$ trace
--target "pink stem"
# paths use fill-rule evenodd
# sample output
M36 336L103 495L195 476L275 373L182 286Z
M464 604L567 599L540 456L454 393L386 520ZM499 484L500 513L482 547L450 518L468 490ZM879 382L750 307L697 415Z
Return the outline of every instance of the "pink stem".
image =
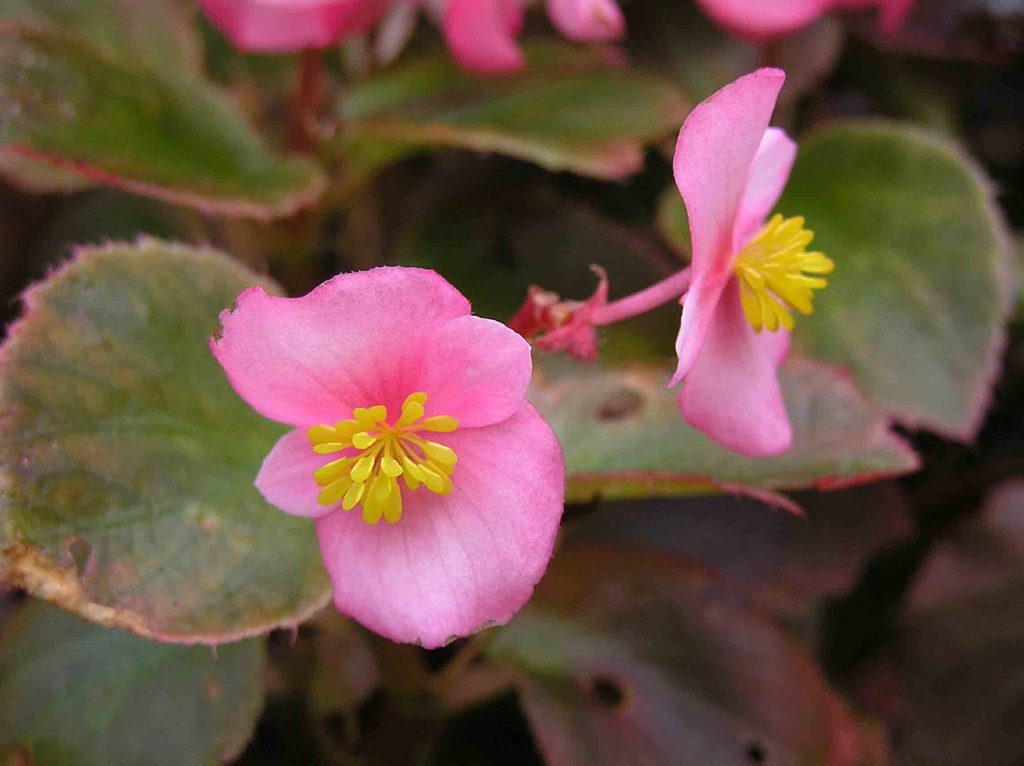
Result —
M647 312L682 295L689 288L692 270L688 267L653 285L624 298L614 301L594 310L590 317L590 321L593 326L606 326Z

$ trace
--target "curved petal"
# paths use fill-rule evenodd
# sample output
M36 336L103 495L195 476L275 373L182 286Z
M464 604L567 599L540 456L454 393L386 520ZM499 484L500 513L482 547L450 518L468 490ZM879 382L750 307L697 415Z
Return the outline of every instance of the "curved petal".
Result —
M322 555L333 585L336 608L372 630L394 640L436 647L495 623L504 624L524 605L544 572L551 554L564 502L564 470L561 451L554 434L531 406L525 402L510 419L486 428L458 430L445 440L458 454L452 493L443 497L421 489L413 493L402 487L405 509L397 524L366 525L357 512L338 511L317 520Z
M444 34L452 53L462 67L483 74L498 74L516 71L525 67L525 59L516 42L516 38L522 26L523 12L516 0L448 0L443 23Z
M423 340L450 320L469 313L469 302L452 286L433 271L398 267L386 267L338 275L299 299L268 296L258 286L241 293L234 308L221 314L221 332L211 340L211 348L238 394L263 416L295 426L306 426L350 417L354 407L383 404L398 411L404 398L414 390L427 349Z
M885 34L892 35L896 34L902 26L913 4L913 0L879 0L882 30Z
M280 438L265 458L254 483L266 501L288 514L306 517L318 517L330 512L331 508L319 504L316 499L320 489L314 479L313 473L338 455L327 456L314 453L304 429L294 429Z
M733 230L750 174L751 166L760 146L785 77L780 69L761 68L724 87L696 107L687 118L679 133L674 158L674 177L688 212L692 250L693 287L684 304L683 318L676 346L679 360L675 381L688 373L704 340L716 300L731 270L736 253L733 248Z
M765 132L751 166L748 182L742 197L734 226L733 249L737 252L758 233L768 215L776 204L788 180L797 152L796 144L779 128L769 127Z
M420 379L415 389L427 393L426 415L448 415L456 418L461 429L490 425L506 419L514 413L524 401L532 372L531 346L524 338L500 322L473 316L465 316L450 320L427 341L430 352L424 360Z
M610 41L620 39L625 33L625 20L616 0L547 0L547 13L554 27L566 38L575 41Z
M836 0L697 0L698 5L715 22L738 36L754 41L762 41L785 36L808 25L827 12L836 4Z
M256 52L296 52L306 48L323 48L335 44L342 38L365 31L382 15L389 5L389 0L199 0L201 7L213 23L241 50Z
M693 281L689 289L682 299L682 315L675 345L678 360L676 371L668 387L675 386L689 373L698 355L716 311L720 296L731 276L729 271L716 270L699 274Z
M785 452L792 445L792 430L779 387L777 369L788 349L788 332L755 332L743 315L738 282L733 278L722 294L703 348L685 381L679 397L680 410L685 420L727 448L751 457L767 457Z

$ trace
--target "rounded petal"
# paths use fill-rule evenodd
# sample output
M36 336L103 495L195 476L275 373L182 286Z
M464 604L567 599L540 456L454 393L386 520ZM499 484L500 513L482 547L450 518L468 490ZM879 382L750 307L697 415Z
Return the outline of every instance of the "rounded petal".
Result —
M444 497L421 489L412 493L403 487L404 512L397 524L366 525L357 511L338 511L317 520L322 555L333 586L336 607L372 630L394 640L438 647L455 637L468 635L488 625L506 623L525 603L544 572L552 552L564 501L564 468L561 451L553 432L527 402L510 419L485 428L457 430L446 441L458 454L452 493Z
M782 129L769 127L765 132L751 166L749 179L740 204L734 228L733 247L737 252L758 233L768 215L775 206L788 180L797 152L797 146Z
M567 39L578 41L610 41L620 39L625 33L625 20L616 0L547 0L547 13L554 27Z
M253 52L282 53L296 52L306 48L324 48L332 45L345 37L365 31L380 17L389 5L389 0L198 0L208 18L240 49Z
M519 409L525 398L532 372L531 346L524 338L500 322L473 316L464 316L449 321L429 339L430 352L424 359L421 376L415 389L427 393L426 415L448 415L456 418L461 428L486 426L506 419Z
M483 74L499 74L517 71L525 67L525 59L515 40L522 25L523 11L516 0L448 0L443 23L444 34L452 53L460 65L467 69Z
M914 0L879 0L881 19L881 26L884 33L890 35L894 35L899 31L911 9Z
M827 12L836 4L836 0L696 0L699 6L715 22L738 36L754 41L762 41L785 36L808 25Z
M267 455L255 480L255 485L266 501L288 514L307 517L318 517L330 512L331 508L319 504L316 499L320 489L313 477L315 471L338 455L327 456L314 453L304 429L296 429L282 436Z
M398 267L386 267L338 275L299 299L269 296L257 287L241 293L233 309L221 313L221 332L211 340L211 348L238 394L263 416L295 426L328 423L350 417L354 407L382 404L397 412L404 398L415 389L424 357L430 352L424 340L450 320L469 313L470 304L454 287L433 271Z
M687 374L703 344L715 303L731 271L736 252L733 247L733 233L741 203L746 192L752 164L761 144L785 76L779 69L762 68L729 84L698 105L687 118L679 133L674 158L674 177L688 212L691 239L693 284L684 304L683 318L676 346L679 359L676 380Z
M727 448L750 457L767 457L785 452L792 445L792 429L785 407L778 381L777 370L788 349L789 336L785 331L756 333L743 315L738 282L734 279L729 282L719 302L703 348L684 382L679 398L680 411L685 420Z

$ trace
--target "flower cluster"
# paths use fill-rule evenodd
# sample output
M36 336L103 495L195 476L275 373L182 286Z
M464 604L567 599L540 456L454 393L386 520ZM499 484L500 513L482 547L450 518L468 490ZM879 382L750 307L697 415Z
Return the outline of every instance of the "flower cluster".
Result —
M525 59L515 40L523 25L524 8L520 0L199 0L206 14L241 50L257 52L294 52L309 48L324 48L367 30L389 11L396 22L388 25L388 35L404 38L411 30L410 22L418 6L438 20L454 57L464 68L483 74L515 72L525 66ZM576 41L602 42L620 39L626 30L623 16L615 0L547 0L546 9L552 23L565 38Z

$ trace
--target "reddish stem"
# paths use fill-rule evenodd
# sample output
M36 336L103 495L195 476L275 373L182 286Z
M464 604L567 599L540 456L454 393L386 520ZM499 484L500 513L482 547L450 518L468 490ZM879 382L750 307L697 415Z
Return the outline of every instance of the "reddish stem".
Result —
M689 287L691 278L691 269L688 267L659 282L631 295L594 309L589 319L593 326L604 326L645 313L684 294Z
M307 48L302 51L299 61L299 81L292 108L291 143L293 149L304 152L309 151L313 145L313 128L323 103L324 95L324 69L321 49Z

